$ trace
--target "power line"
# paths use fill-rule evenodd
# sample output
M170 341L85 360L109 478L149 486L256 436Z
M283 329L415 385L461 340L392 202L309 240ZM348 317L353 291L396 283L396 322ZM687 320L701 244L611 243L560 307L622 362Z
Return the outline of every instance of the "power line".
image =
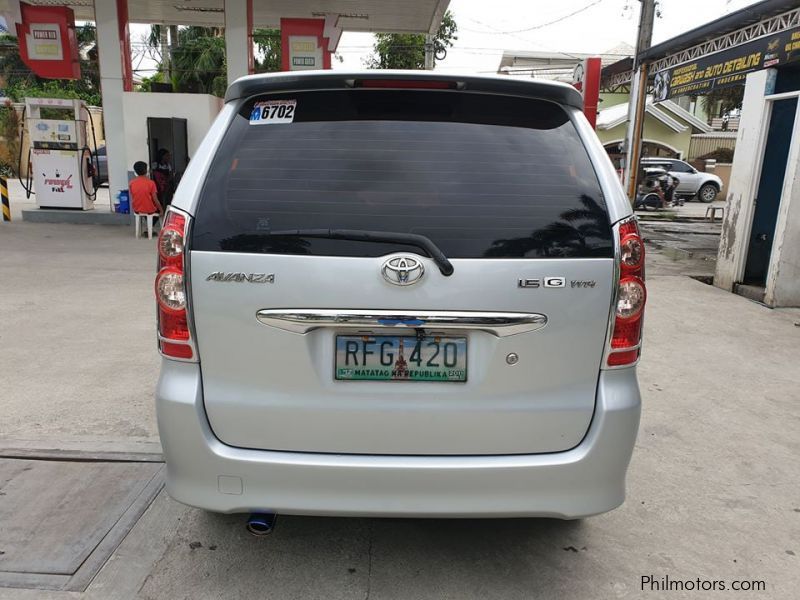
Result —
M573 59L580 60L580 57L579 57L567 52L556 50L544 44L530 40L514 34L506 34L527 44L530 44L544 48L550 51ZM469 18L469 20L494 30L499 33L502 33L492 26L475 19ZM453 47L457 49L459 47L455 46Z
M604 1L605 0L594 0L594 1L568 14L548 22L517 30L502 31L491 27L495 31L484 31L484 32L466 29L471 32L480 33L495 35L511 35L520 33L524 33L540 29L563 21L583 12ZM470 19L479 24L490 27L484 23Z

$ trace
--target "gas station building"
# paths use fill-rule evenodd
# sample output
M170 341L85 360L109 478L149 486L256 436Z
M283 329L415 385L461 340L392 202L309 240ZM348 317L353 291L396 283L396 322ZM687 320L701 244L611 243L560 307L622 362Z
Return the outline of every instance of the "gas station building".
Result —
M281 29L282 71L328 68L343 31L435 34L450 0L406 0L401 4L393 0L182 0L66 0L62 3L51 0L0 0L0 12L10 29L16 24L22 57L37 74L48 73L55 78L71 77L77 65L74 33L69 27L76 21L94 21L96 26L110 195L127 188L134 161L147 159L148 142L153 139L166 140L176 149L175 162L187 162L222 107L222 99L204 94L148 93L133 91L129 23L200 26L224 28L228 83L254 72L252 31L256 28Z

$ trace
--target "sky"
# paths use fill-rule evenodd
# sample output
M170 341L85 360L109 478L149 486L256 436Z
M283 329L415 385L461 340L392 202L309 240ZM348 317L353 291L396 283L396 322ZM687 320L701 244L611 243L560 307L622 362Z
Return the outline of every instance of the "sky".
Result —
M624 42L635 46L640 4L637 0L465 0L451 0L450 7L459 29L457 41L444 60L436 64L436 69L445 72L496 73L503 50L593 53L601 53ZM757 0L660 0L661 17L655 20L653 40L655 44L716 19L726 14L757 2ZM337 69L360 69L372 46L373 34L344 32L337 51L344 61L333 65Z
M458 39L443 61L437 62L436 69L443 72L496 73L503 51L543 51L568 53L602 53L624 43L635 46L639 15L640 0L451 0L449 5L458 26ZM755 4L759 0L660 0L660 16L654 23L653 44L658 43L749 5ZM371 51L374 38L373 34L344 32L336 53L343 61L333 60L333 69L360 70ZM134 68L143 76L151 75L156 66L153 60L140 56L134 59ZM150 30L148 25L131 25L133 47L142 47L136 41Z

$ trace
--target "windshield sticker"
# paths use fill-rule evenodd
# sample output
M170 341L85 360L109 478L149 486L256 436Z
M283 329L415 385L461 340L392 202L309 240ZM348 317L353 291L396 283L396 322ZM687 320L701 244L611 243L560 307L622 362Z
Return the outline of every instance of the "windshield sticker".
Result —
M296 106L296 100L272 100L256 102L250 116L250 124L253 125L289 123L293 122Z

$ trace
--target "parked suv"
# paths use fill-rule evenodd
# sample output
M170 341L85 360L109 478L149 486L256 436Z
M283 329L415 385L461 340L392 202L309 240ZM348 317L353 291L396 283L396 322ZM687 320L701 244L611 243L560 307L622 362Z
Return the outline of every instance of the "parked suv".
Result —
M683 160L658 157L648 157L641 160L641 167L646 168L659 167L663 168L673 177L679 181L675 194L680 197L695 198L702 202L709 203L714 201L722 190L723 184L722 179L713 174L699 171Z
M605 152L581 112L582 98L572 87L551 82L386 71L357 74L314 72L250 76L235 81L227 91L224 108L182 178L159 238L159 268L155 283L162 368L157 390L158 421L167 467L167 489L176 500L213 511L376 516L547 516L571 519L609 511L623 502L625 476L639 423L640 399L636 374L645 297L643 245L630 207Z

